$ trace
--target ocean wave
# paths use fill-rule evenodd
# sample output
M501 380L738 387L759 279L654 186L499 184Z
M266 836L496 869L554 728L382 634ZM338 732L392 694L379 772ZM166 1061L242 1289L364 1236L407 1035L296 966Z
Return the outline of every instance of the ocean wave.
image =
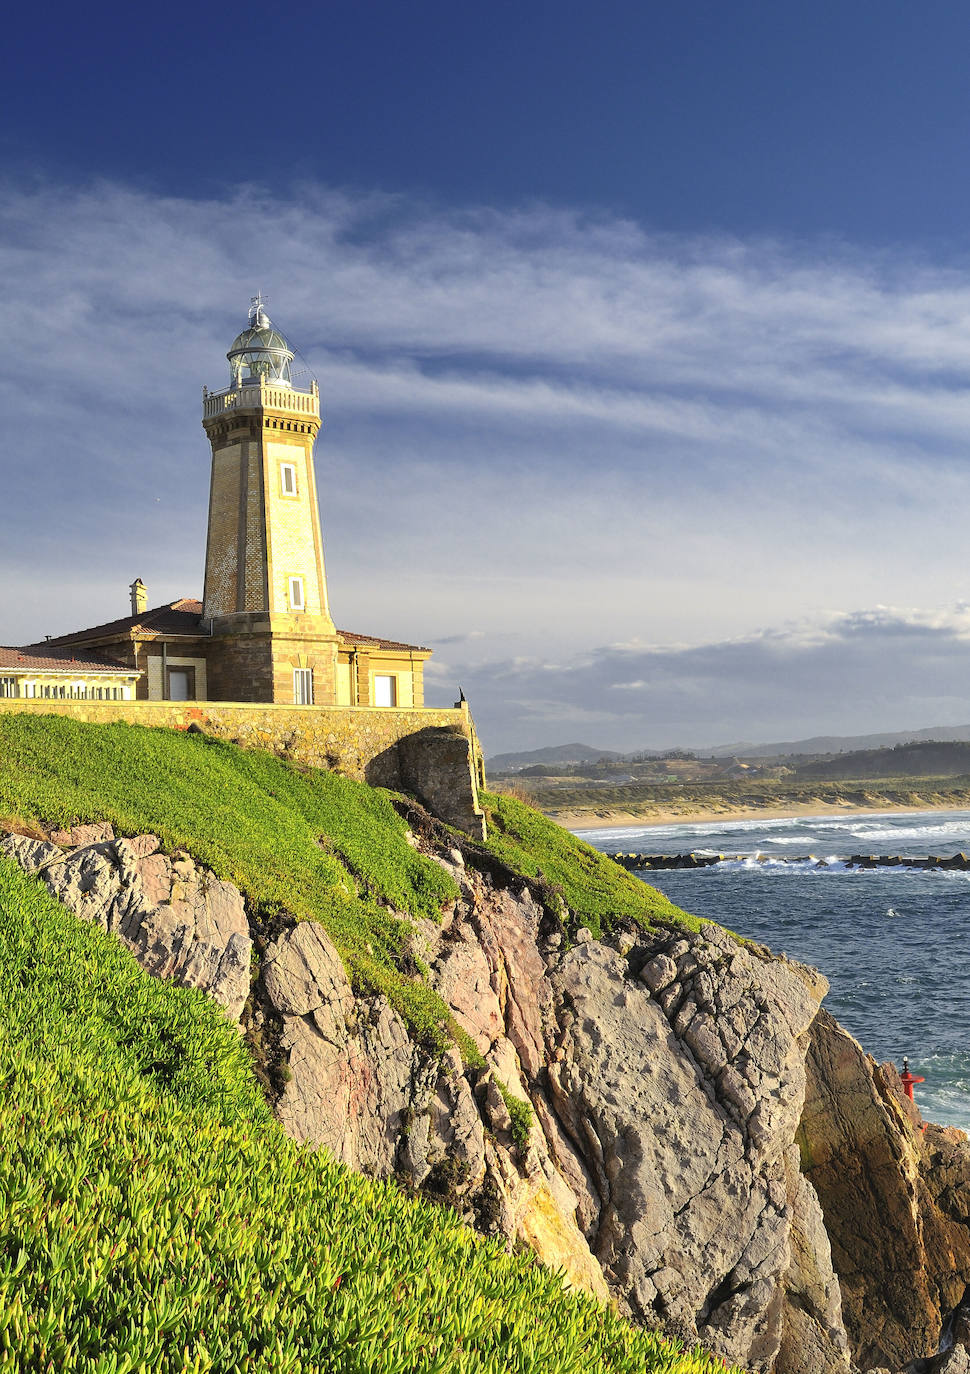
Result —
M754 854L748 856L728 859L699 871L724 873L734 871L800 874L810 873L822 875L827 873L864 872L868 870L847 869L844 859L837 856L809 856L796 862L783 857L761 856Z
M866 846L881 845L888 845L896 849L905 844L918 847L933 846L967 847L970 843L970 827L964 826L954 828L887 828L878 830L854 832L859 843Z
M728 818L699 822L686 821L639 827L577 830L572 833L606 851L753 853L761 849L842 849L846 855L859 850L893 853L920 853L942 848L970 849L970 811L921 813L875 812L842 816L833 815L737 820Z
M729 817L702 822L683 821L637 827L593 828L575 829L571 833L601 848L620 840L624 849L636 848L641 841L680 838L686 846L691 838L709 838L716 835L752 834L782 832L796 824L802 828L825 828L820 825L816 827L816 818L820 823L825 819L801 816L797 818L733 819Z
M925 1120L944 1126L954 1126L966 1133L970 1133L970 1100L962 1092L950 1091L946 1089L934 1089L927 1092L922 1089L916 1090L920 1093L917 1103Z
M673 870L684 873L708 874L732 872L761 873L772 876L781 874L818 876L839 875L862 880L890 875L902 881L931 878L943 883L970 883L970 871L921 868L897 865L853 865L845 855L813 855L795 860L786 857L751 854L736 857L695 869ZM649 870L645 881L651 882L656 873L669 870Z
M915 1074L924 1076L925 1082L915 1088L916 1101L925 1119L939 1124L955 1126L965 1131L970 1131L970 1061L966 1055L937 1053L924 1056L911 1056L910 1067Z

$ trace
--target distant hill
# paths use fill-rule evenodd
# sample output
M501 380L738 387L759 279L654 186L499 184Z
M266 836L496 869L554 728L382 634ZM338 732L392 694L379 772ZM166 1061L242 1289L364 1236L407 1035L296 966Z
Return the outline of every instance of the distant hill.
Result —
M887 748L900 744L924 741L970 741L970 724L965 725L929 727L923 729L850 736L817 736L799 740L770 743L739 743L694 750L699 756L772 757L802 754L814 755Z
M570 764L592 762L602 759L619 760L625 756L614 751L599 749L579 743L547 747L529 751L498 754L486 760L486 769L498 772L513 772L533 765L556 764Z
M970 724L965 725L928 727L923 729L850 736L816 736L803 739L769 743L737 742L715 746L693 747L688 750L699 758L777 758L794 755L813 756L892 748L897 745L928 741L949 742L970 742ZM534 765L587 763L602 759L627 761L672 752L653 749L641 749L623 753L575 743L520 752L498 754L486 760L486 768L496 772L517 772Z
M919 741L879 749L847 751L827 759L807 762L796 767L795 776L800 780L832 780L914 777L952 777L970 775L970 742L962 741L941 742L935 741Z

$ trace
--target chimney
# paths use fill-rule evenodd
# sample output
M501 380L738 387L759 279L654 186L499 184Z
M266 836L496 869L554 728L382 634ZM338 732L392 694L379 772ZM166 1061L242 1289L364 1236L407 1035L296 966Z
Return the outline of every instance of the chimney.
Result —
M130 585L131 609L132 616L142 615L147 609L147 590L144 584L139 577Z

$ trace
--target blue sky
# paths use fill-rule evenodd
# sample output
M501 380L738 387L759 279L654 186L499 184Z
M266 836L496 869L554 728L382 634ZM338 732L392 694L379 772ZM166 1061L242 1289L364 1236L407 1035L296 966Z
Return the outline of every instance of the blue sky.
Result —
M0 385L4 432L0 505L0 642L19 642L123 613L127 582L142 575L154 601L200 589L207 476L199 387L222 384L225 352L257 287L322 384L327 417L317 463L332 600L340 624L433 645L432 699L450 700L463 684L490 751L579 738L616 749L914 727L970 721L970 587L963 536L970 504L970 274L966 164L970 117L964 70L970 9L896 4L391 4L382 2L277 8L66 6L46 29L22 9L7 30L0 251L7 347Z
M24 174L116 177L158 191L199 197L248 181L287 187L300 180L437 198L443 202L509 205L538 200L629 215L659 230L848 235L874 244L927 239L961 244L960 225L969 210L967 179L960 172L970 134L965 85L970 9L938 0L916 6L897 0L792 0L686 0L681 5L637 0L492 0L488 5L440 0L343 0L273 7L244 0L230 8L174 2L161 7L99 2L38 11L19 5L5 23L5 159Z

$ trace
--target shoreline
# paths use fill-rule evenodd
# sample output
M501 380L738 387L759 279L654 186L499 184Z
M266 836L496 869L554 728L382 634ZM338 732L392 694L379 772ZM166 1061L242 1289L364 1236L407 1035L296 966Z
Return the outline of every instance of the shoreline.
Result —
M557 824L571 831L583 830L638 829L674 825L704 824L745 820L779 820L818 817L963 811L970 808L949 803L910 805L896 805L884 799L867 806L818 801L813 803L793 804L788 806L753 808L710 808L658 809L639 816L621 809L614 812L580 810L542 813Z

